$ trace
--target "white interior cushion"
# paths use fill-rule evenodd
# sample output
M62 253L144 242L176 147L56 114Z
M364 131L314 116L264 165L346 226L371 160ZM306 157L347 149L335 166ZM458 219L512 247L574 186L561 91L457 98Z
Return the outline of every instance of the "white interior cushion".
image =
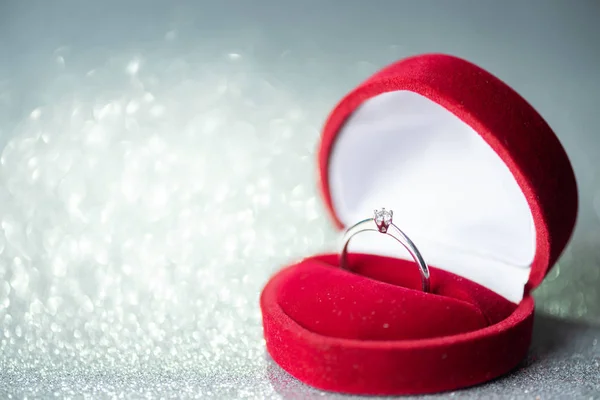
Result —
M341 131L334 145L329 167L330 187L334 210L346 227L372 215L374 209L383 207L394 210L394 223L413 240L429 264L466 277L491 289L510 300L517 302L521 299L535 252L535 231L532 214L524 196L507 166L491 148L473 129L440 105L413 92L397 91L379 95L365 102L351 117ZM372 253L411 259L409 253L391 238L383 237L376 232L362 234L353 239L349 251Z

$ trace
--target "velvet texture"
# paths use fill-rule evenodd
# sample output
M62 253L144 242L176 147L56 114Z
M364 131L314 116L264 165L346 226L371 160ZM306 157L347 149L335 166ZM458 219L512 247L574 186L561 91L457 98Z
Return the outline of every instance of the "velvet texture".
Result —
M261 304L267 349L275 361L290 374L311 386L335 392L362 394L410 394L436 392L464 387L488 380L512 369L526 354L531 335L533 310L533 300L528 296L518 306L482 286L442 270L431 267L431 294L419 291L420 282L417 268L409 261L372 255L353 254L349 259L355 270L351 272L337 268L337 255L327 255L309 258L282 270L269 281L261 296Z
M328 161L338 133L349 116L367 99L389 91L410 90L435 101L469 124L492 148L507 165L523 192L531 209L536 230L536 252L522 301L516 305L487 289L466 279L435 268L431 270L432 293L426 294L418 290L420 283L417 269L411 262L371 255L351 255L352 272L337 269L337 255L330 255L308 258L277 273L266 285L260 298L267 351L283 369L306 384L329 391L359 394L417 394L452 390L487 381L510 371L526 356L531 337L534 306L530 291L538 285L558 258L572 234L577 212L577 189L571 165L559 141L540 115L519 95L493 75L462 59L445 55L434 54L414 57L397 62L377 73L346 96L331 113L325 125L319 153L320 187L328 210L339 228L343 228L333 207L328 184Z
M419 273L413 262L397 259L363 255L353 255L348 259L354 267L352 273L338 268L336 256L309 258L287 272L285 281L281 285L281 292L278 296L278 302L284 313L304 328L321 335L350 339L369 340L397 340L422 339L457 334L483 328L507 317L517 306L492 292L463 278L438 269L431 269L431 294L421 292Z
M542 281L550 267L554 265L572 234L578 207L577 187L573 170L564 149L547 123L520 95L490 73L462 59L446 55L433 54L413 57L397 62L377 73L341 100L329 117L325 124L318 158L321 182L321 191L328 209L338 227L342 228L333 208L328 182L328 163L338 132L352 112L368 99L385 92L401 90L413 91L443 106L469 125L485 140L507 165L525 195L532 212L536 230L536 251L526 292L537 286Z

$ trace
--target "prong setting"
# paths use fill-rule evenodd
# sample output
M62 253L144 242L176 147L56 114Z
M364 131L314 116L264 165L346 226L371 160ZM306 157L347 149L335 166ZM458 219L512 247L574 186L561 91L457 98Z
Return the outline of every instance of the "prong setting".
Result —
M383 208L380 210L374 210L374 215L373 219L378 229L382 233L386 233L389 227L392 223L393 217L393 211Z

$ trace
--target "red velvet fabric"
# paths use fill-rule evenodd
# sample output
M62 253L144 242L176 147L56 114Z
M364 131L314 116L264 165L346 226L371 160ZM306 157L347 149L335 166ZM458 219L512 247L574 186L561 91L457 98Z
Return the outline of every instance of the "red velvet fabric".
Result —
M417 268L408 261L371 255L353 254L351 262L357 268L352 272L337 268L337 255L327 255L309 258L282 270L269 281L260 297L267 350L277 364L293 376L310 385L325 390L346 393L381 395L431 393L461 388L489 380L513 369L526 354L530 342L533 316L533 299L527 296L518 306L482 286L442 270L431 267L432 294L425 294L418 289L420 283Z
M328 210L339 228L343 228L334 210L329 190L328 162L338 133L350 115L367 99L389 91L410 90L435 101L456 115L475 130L505 162L525 195L532 212L536 231L536 252L522 302L516 305L485 288L466 279L435 268L431 272L433 292L428 295L417 290L420 283L417 268L410 262L370 255L351 255L354 272L339 270L335 255L308 258L277 273L265 286L261 298L264 332L268 352L281 367L306 384L330 391L360 394L412 394L437 392L465 387L495 378L513 369L526 354L531 339L534 304L530 291L538 285L558 258L572 234L577 212L577 187L570 163L560 143L542 117L518 94L491 74L464 60L446 55L432 54L413 57L394 63L373 76L343 98L330 115L324 127L319 154L320 187Z
M515 309L515 305L491 291L448 272L433 268L431 272L431 294L422 293L419 273L413 262L392 258L363 255L350 255L350 261L355 269L351 272L337 268L337 258L331 255L306 259L287 272L285 281L281 283L281 292L277 298L283 312L304 328L324 336L364 340L402 340L431 338L463 333L483 328L504 319Z
M393 64L378 72L347 95L334 109L325 124L318 158L321 182L321 191L328 209L338 227L343 227L333 208L328 181L328 162L338 133L354 110L367 100L385 92L404 90L415 92L443 106L469 125L485 140L507 165L526 197L532 212L536 229L536 250L529 281L526 287L527 292L539 285L550 268L554 265L571 236L578 209L578 199L575 177L569 160L562 146L549 126L527 101L507 85L488 72L460 58L439 54L430 54L408 58Z

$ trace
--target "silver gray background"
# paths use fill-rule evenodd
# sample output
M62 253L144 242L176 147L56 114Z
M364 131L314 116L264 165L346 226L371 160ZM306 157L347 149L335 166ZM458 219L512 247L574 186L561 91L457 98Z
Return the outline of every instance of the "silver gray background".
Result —
M0 2L0 146L29 128L19 128L36 107L45 106L58 115L66 109L53 106L65 92L85 91L88 101L107 96L108 86L86 86L78 80L93 68L106 73L108 83L117 70L112 62L141 55L155 64L146 67L160 77L159 90L175 84L185 88L178 74L193 83L203 79L193 68L207 64L222 77L237 76L241 70L229 66L227 54L241 54L247 68L277 87L277 91L262 90L251 82L241 89L241 96L275 113L288 111L280 103L305 111L302 122L291 126L292 137L263 134L274 114L255 121L253 142L232 145L225 130L203 142L207 148L250 146L255 152L247 160L246 170L272 179L263 195L272 199L272 210L255 211L257 225L248 225L252 232L274 232L298 203L311 204L312 223L303 222L302 215L291 219L292 227L273 242L281 252L258 249L223 263L231 272L216 273L197 291L189 290L189 306L180 305L175 318L159 318L148 304L118 306L89 294L72 302L92 302L98 315L73 317L81 327L75 343L70 335L39 335L45 331L68 332L73 318L62 317L60 308L29 327L24 307L52 286L66 300L70 286L42 280L24 291L0 291L11 302L0 315L5 334L0 353L0 396L17 398L80 397L168 398L189 397L232 398L307 398L330 396L303 386L282 372L262 351L258 294L267 277L288 260L325 248L332 248L335 236L316 199L314 189L314 151L323 119L337 100L370 73L399 58L425 52L443 52L461 56L491 71L521 93L551 124L572 159L580 190L580 211L576 234L566 253L536 293L539 310L530 358L515 373L485 385L450 394L454 397L511 398L600 398L600 352L598 343L600 315L600 140L598 135L600 94L600 4L596 1L345 1L227 1L165 2L158 1L88 2ZM114 330L102 325L106 313L119 310L139 315L139 330ZM206 251L196 268L210 275L223 254ZM209 211L221 215L243 207L240 198L234 196ZM157 339L146 332L142 318L171 339ZM216 290L229 284L234 294L221 301L214 300ZM115 294L143 290L128 282L113 287ZM164 89L167 103L192 99L190 91L179 97ZM119 277L123 269L116 264L102 276ZM80 284L88 279L71 270L66 277ZM170 356L153 351L169 341ZM161 298L152 300L152 307L173 306ZM192 119L195 114L180 112L176 119ZM115 342L100 344L102 335L110 335ZM50 267L42 263L35 267L38 275ZM11 267L8 263L3 276L10 283ZM292 199L277 197L296 188ZM261 151L278 152L287 156L261 155ZM218 321L229 321L227 335ZM227 101L215 102L215 107L227 107ZM112 348L119 356L105 358ZM115 84L113 91L128 91ZM268 168L261 162L271 156Z

